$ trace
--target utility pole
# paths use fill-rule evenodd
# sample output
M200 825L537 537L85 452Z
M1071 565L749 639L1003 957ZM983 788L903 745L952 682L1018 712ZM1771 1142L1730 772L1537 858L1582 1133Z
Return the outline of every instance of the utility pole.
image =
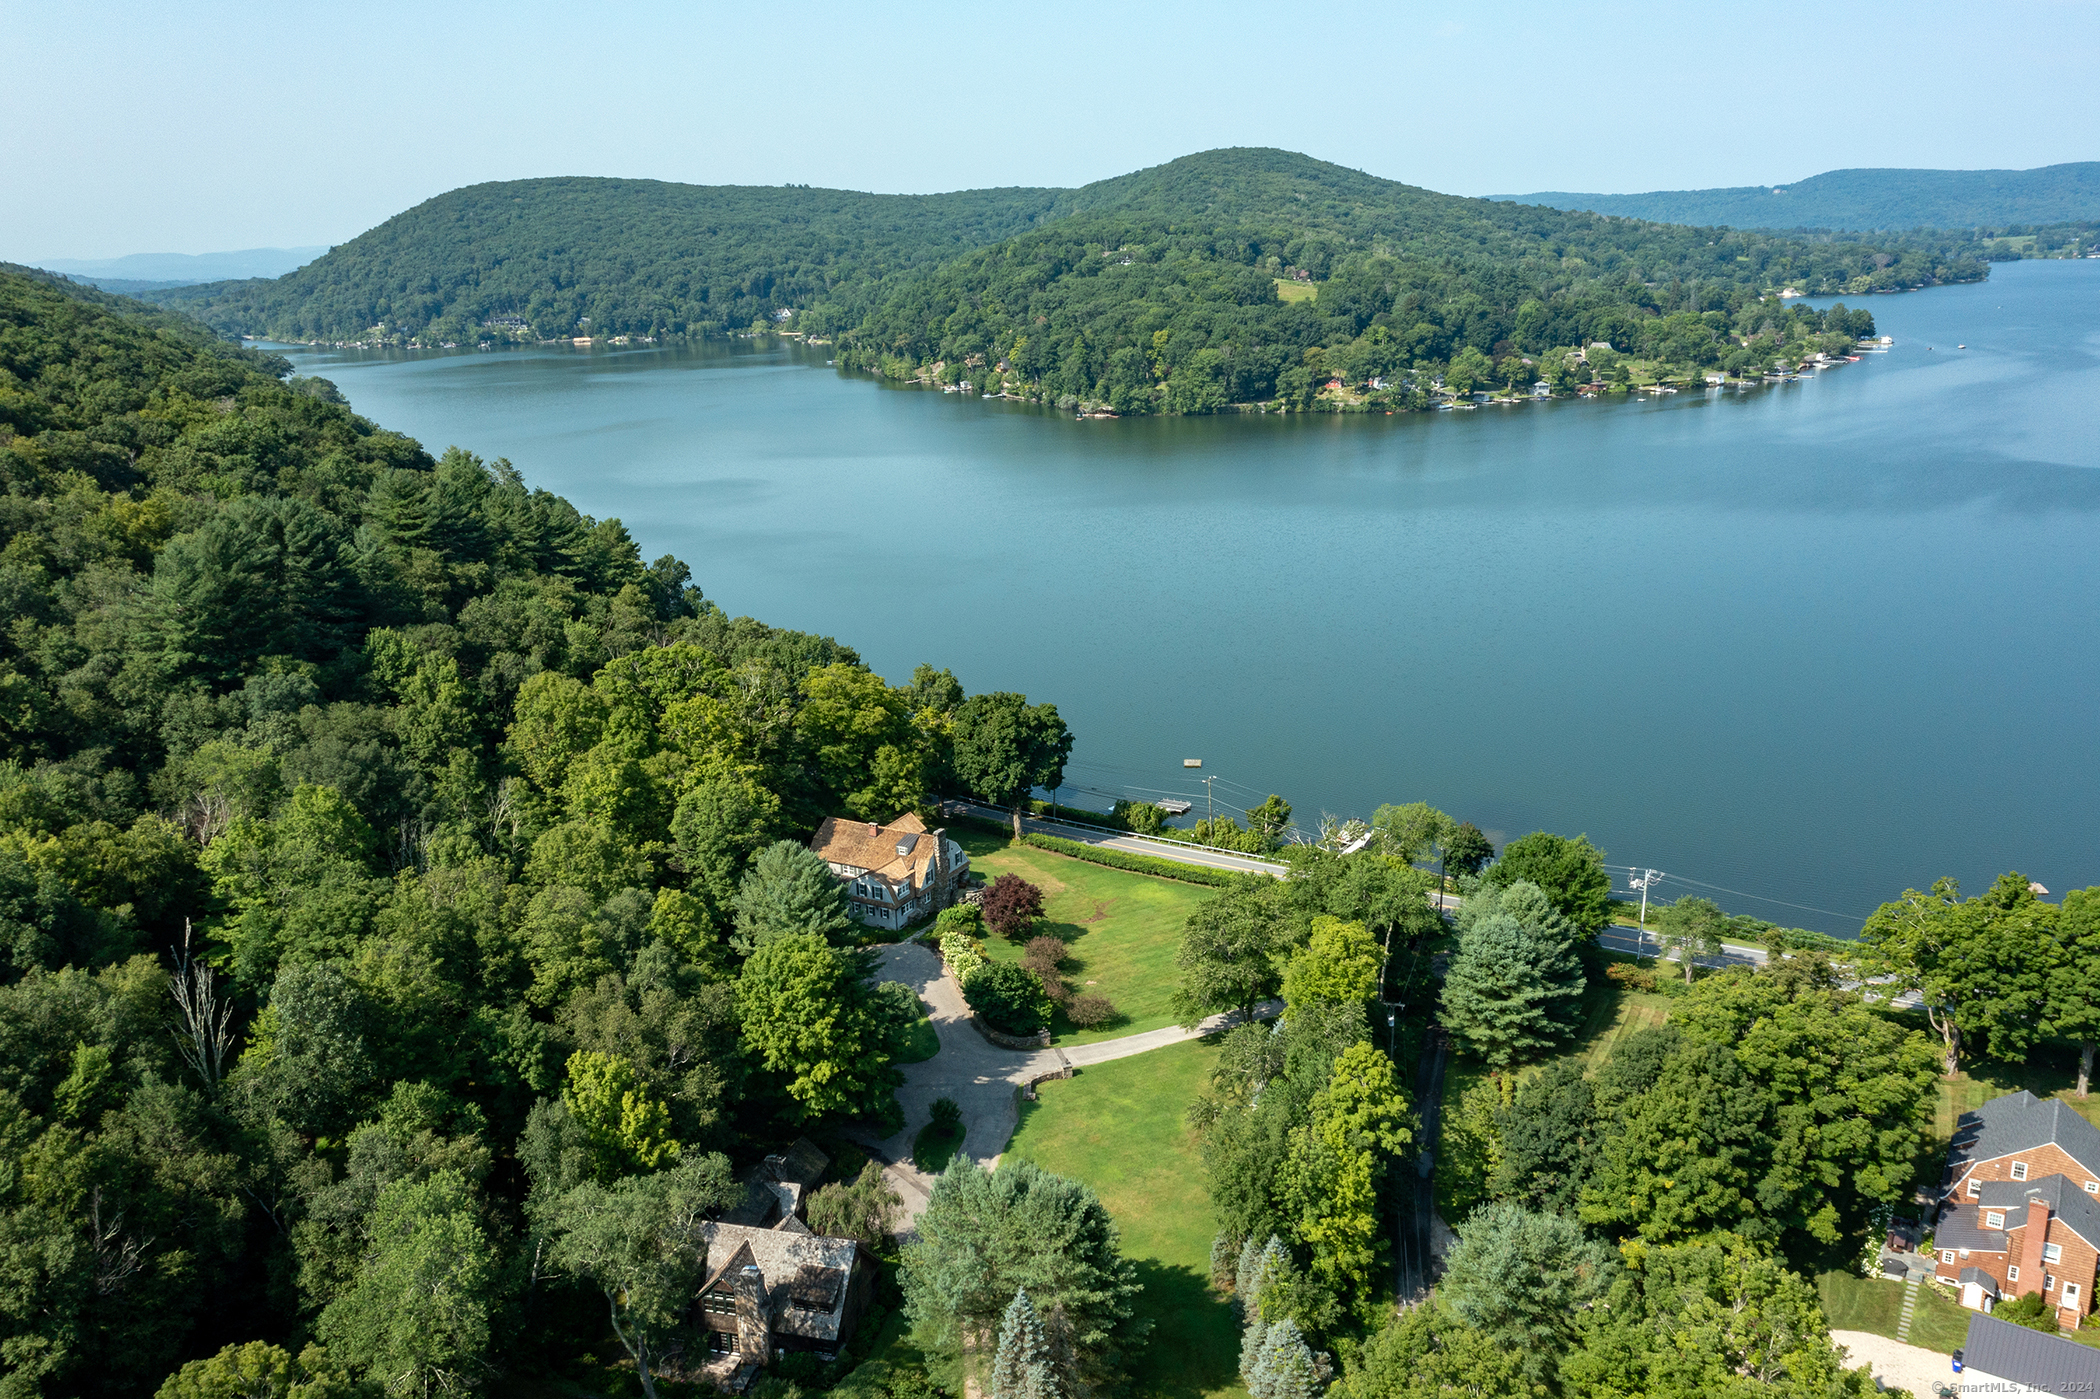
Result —
M1214 821L1214 804L1212 798L1212 784L1215 780L1215 775L1208 775L1203 778L1206 788L1206 821Z
M1645 915L1651 886L1657 881L1665 877L1662 871L1651 869L1644 869L1642 877L1629 879L1630 886L1641 890L1642 898L1640 914L1640 930L1645 943Z

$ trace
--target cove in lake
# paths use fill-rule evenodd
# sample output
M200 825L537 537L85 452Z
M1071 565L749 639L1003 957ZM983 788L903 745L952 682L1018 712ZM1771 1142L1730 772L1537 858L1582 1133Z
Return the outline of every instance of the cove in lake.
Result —
M1948 873L1972 892L2012 867L2056 890L2100 882L2094 755L2100 644L2100 262L1999 264L1988 283L1866 301L1896 349L1794 384L1751 391L1389 417L1285 416L1097 421L840 375L816 351L765 342L473 353L288 350L299 371L334 379L360 412L425 442L511 458L530 482L626 523L649 557L676 552L727 611L840 638L896 683L920 660L951 667L969 690L1013 689L1056 702L1079 738L1064 794L1203 795L1180 760L1199 756L1237 808L1279 791L1309 826L1321 811L1367 816L1378 803L1424 799L1503 838L1537 828L1588 833L1609 858L1757 896L1717 895L1724 907L1844 934L1879 902ZM1713 891L1668 878L1658 896Z

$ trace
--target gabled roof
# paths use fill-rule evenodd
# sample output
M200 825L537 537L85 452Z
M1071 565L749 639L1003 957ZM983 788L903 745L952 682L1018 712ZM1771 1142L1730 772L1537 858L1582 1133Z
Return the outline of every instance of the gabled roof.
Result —
M2039 1200L2047 1204L2057 1221L2068 1227L2095 1247L2100 1249L2100 1201L2084 1192L2080 1183L2059 1174L2025 1182L1999 1181L1985 1182L1978 1203L1993 1208L2005 1207L2007 1231L2024 1227L2027 1221L2029 1201Z
M759 1268L765 1284L765 1308L773 1330L822 1342L839 1340L849 1282L861 1250L854 1240L779 1229L761 1229L723 1223L711 1223L701 1226L706 1245L707 1290L734 1265L740 1267L747 1262ZM821 1311L809 1304L821 1294L832 1297L830 1305Z
M2000 1295L1998 1283L1995 1277L1981 1268L1972 1266L1962 1269L1958 1276L1958 1282L1963 1285L1978 1284L1989 1296L1996 1298Z
M2093 1392L2100 1383L2100 1351L2079 1343L1979 1314L1971 1317L1963 1351L1964 1369L2025 1386L2039 1392L2061 1394Z
M1958 1178L1969 1164L2003 1157L2054 1143L2082 1165L2100 1177L2100 1131L2062 1099L2042 1100L2023 1090L1997 1098L1960 1117L1948 1157L1952 1178Z
M840 817L827 817L811 840L810 849L832 864L872 872L893 884L909 882L915 886L925 883L937 853L938 840L915 814L908 813L887 826Z

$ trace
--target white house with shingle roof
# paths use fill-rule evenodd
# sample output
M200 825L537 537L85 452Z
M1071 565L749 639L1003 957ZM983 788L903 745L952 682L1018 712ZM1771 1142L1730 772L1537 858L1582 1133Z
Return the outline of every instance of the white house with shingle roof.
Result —
M902 929L952 904L968 875L970 862L962 847L939 830L929 832L916 814L907 814L887 825L838 817L826 818L809 845L847 886L855 917L864 923L887 929Z

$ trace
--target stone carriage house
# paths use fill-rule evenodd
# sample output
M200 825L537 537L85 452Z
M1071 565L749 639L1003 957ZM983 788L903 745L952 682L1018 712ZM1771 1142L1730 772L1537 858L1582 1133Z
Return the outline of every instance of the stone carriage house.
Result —
M951 905L966 884L970 861L960 845L940 830L928 831L916 814L906 814L886 826L839 817L826 818L809 845L847 886L854 915L862 922L883 929L900 930Z
M2100 1250L2100 1132L2064 1100L2041 1100L2022 1090L1995 1099L1960 1118L1950 1150L1935 1227L1936 1281L1954 1290L1964 1306L1987 1313L1996 1302L2038 1292L2055 1307L2056 1321L2067 1330L2078 1327L2090 1308Z
M769 1157L744 1175L745 1197L741 1204L701 1229L706 1251L705 1276L693 1309L693 1319L706 1332L715 1360L705 1372L721 1386L740 1393L757 1371L783 1352L812 1352L829 1359L849 1342L872 1297L878 1263L856 1240L816 1235L801 1216L808 1196L829 1160L804 1138L784 1153Z

